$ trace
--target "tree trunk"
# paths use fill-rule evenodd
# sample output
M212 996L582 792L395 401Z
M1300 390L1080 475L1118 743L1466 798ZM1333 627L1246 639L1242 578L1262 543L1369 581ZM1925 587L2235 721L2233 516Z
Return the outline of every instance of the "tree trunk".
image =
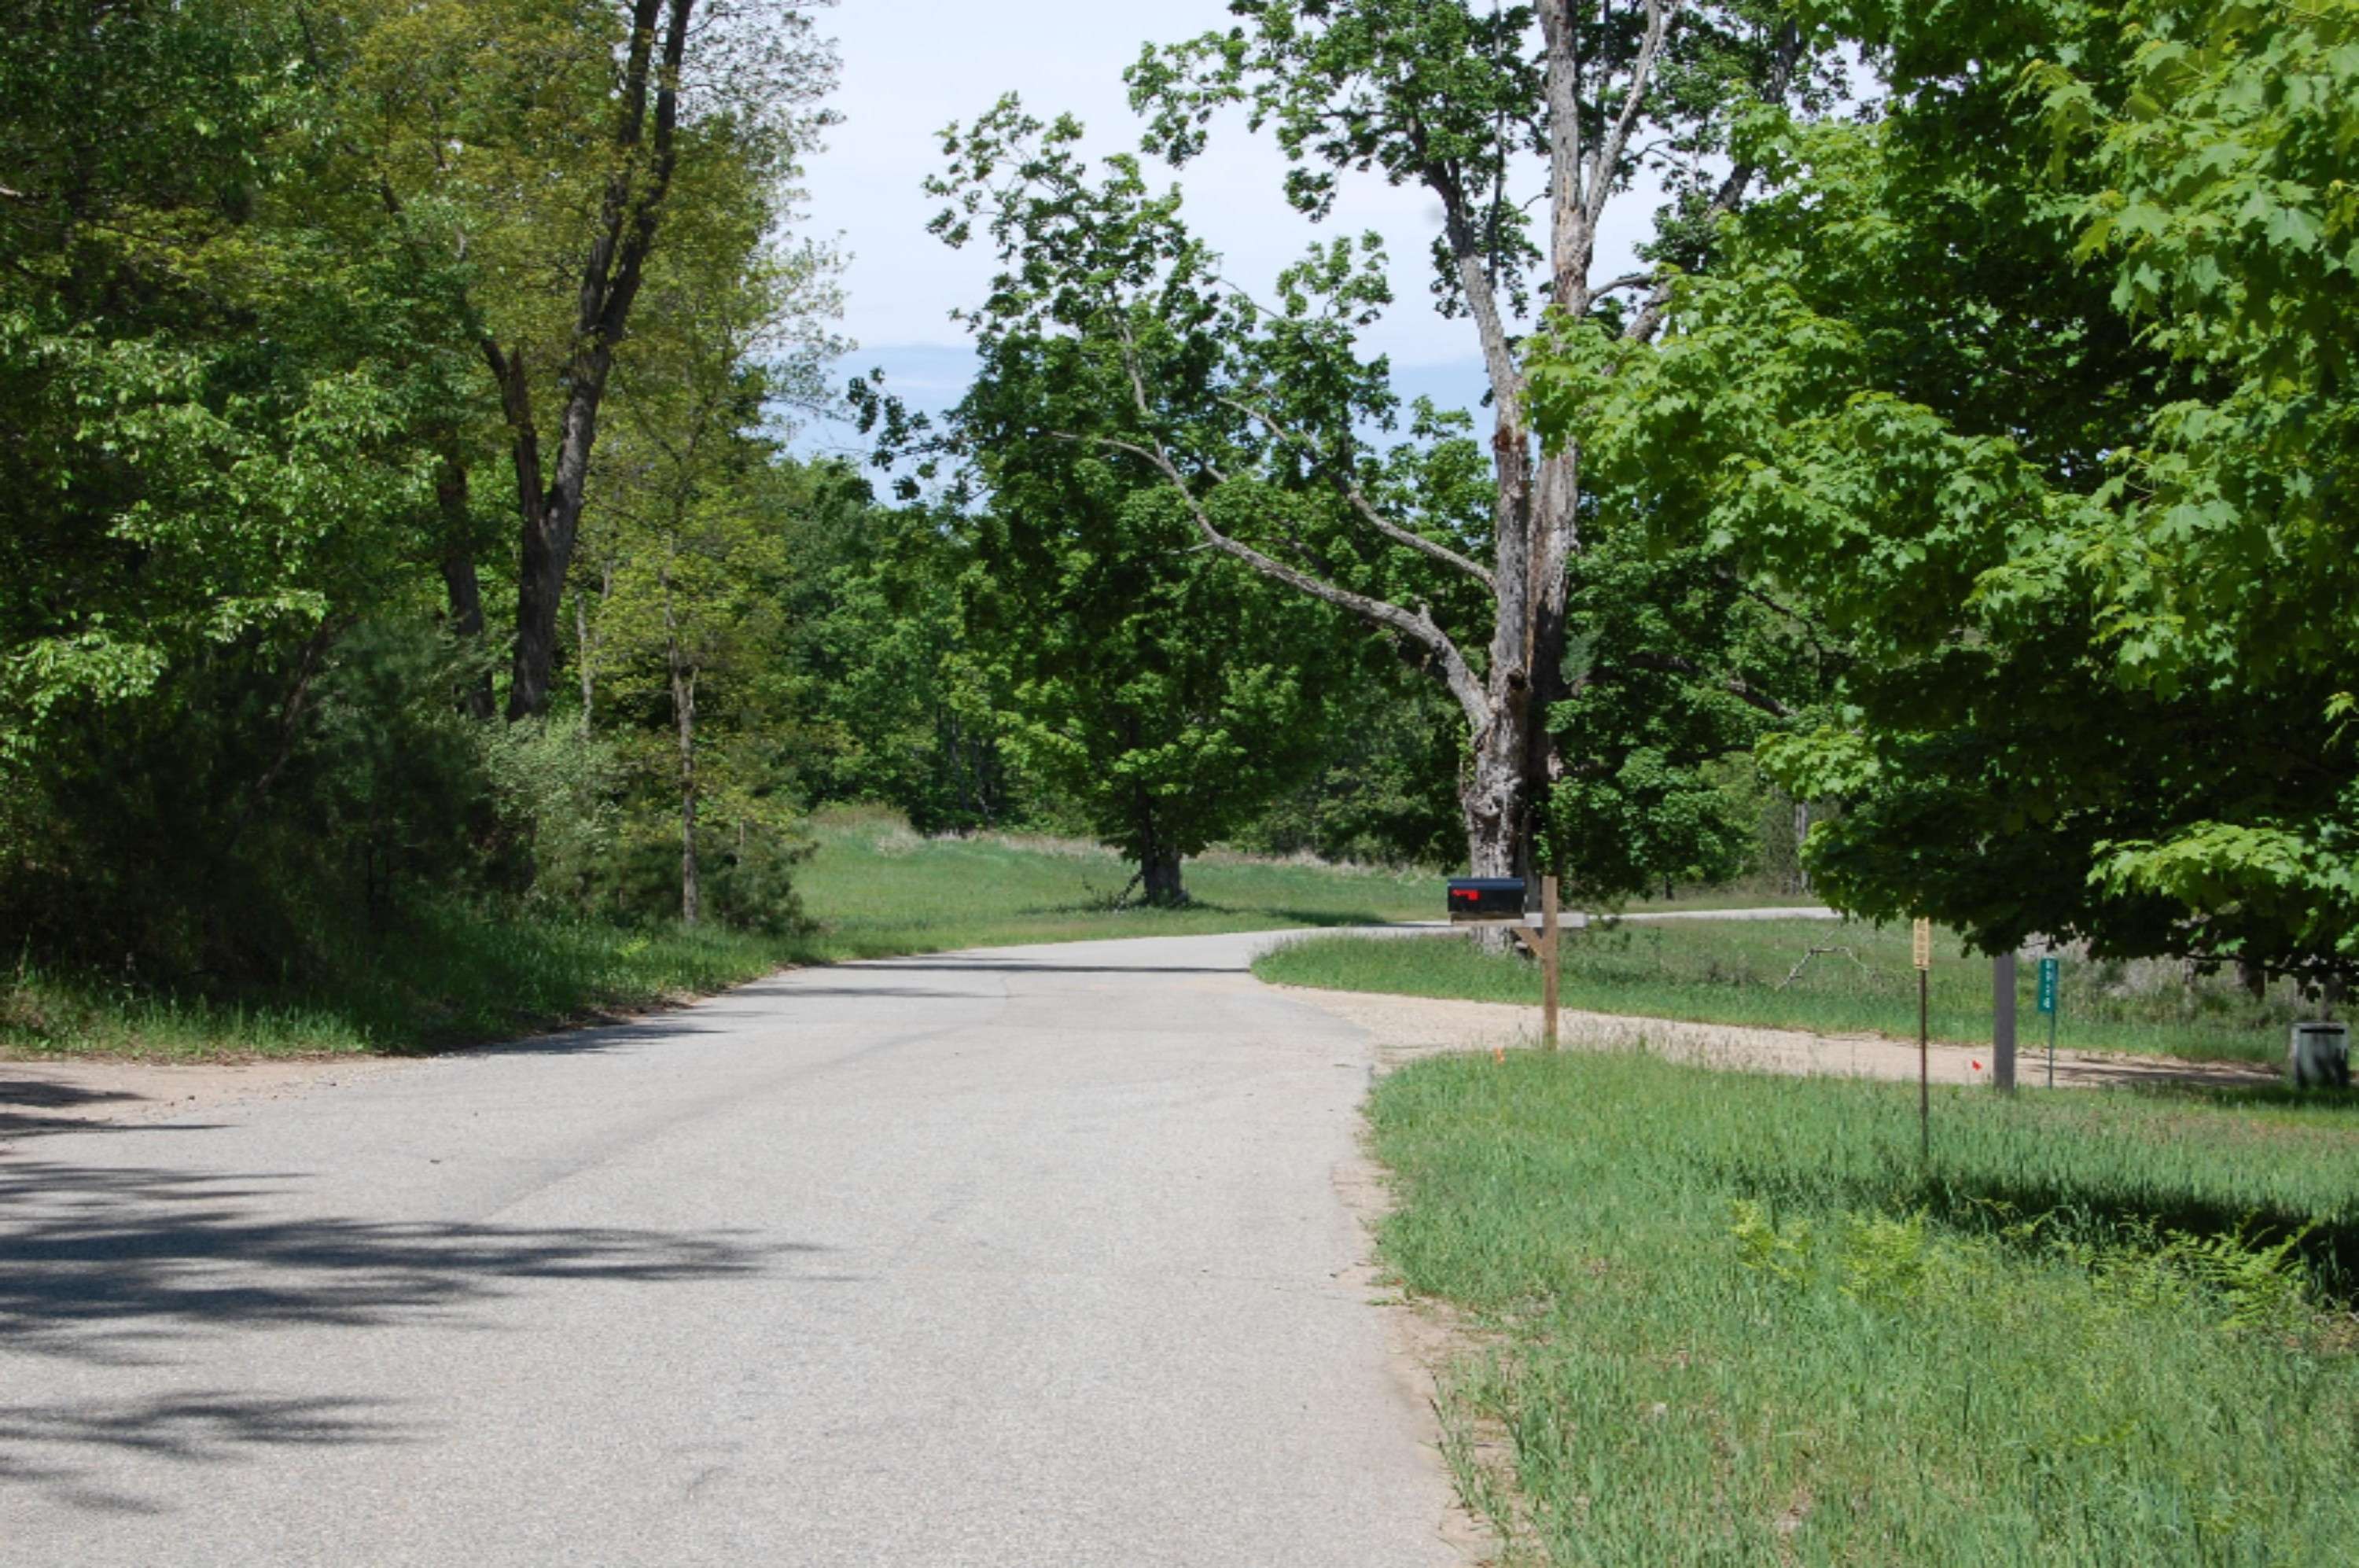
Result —
M1154 907L1177 907L1187 902L1181 875L1181 856L1158 831L1153 801L1142 788L1134 795L1138 830L1139 877L1144 902Z
M521 531L516 632L507 714L510 720L544 715L549 703L555 660L560 607L572 549L576 514L559 498L528 497Z
M519 503L520 543L516 635L507 715L511 721L545 714L549 697L562 596L582 517L585 485L603 395L658 235L658 221L676 168L679 83L695 0L631 0L632 29L625 60L621 111L611 142L619 158L607 182L595 231L583 262L566 364L552 468L546 483L523 346L504 349L487 335L479 345L500 387L505 417L510 428Z
M440 564L448 602L448 624L453 636L472 657L480 659L485 626L473 550L467 469L454 456L444 456L436 477L436 500L442 528L444 552ZM489 721L496 711L489 668L478 668L467 677L459 693L462 709L478 721Z
M1144 900L1157 907L1178 907L1188 902L1182 880L1181 857L1177 852L1158 845L1143 857L1141 869Z
M701 888L696 839L699 799L694 742L696 668L684 656L676 630L668 572L659 575L663 589L668 661L678 738L681 845L680 878L682 923L693 928L701 920Z
M592 733L594 700L594 688L591 633L586 605L586 594L576 592L577 668L581 694L582 709L579 725L580 734L586 739Z

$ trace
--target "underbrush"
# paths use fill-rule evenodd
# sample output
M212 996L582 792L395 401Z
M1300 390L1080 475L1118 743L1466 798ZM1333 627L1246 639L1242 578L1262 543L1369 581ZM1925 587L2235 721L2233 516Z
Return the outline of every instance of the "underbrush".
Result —
M2359 1271L2359 1107L2346 1096L2308 1101L2215 1094L2029 1093L2012 1104L1975 1091L1936 1091L1932 1163L1919 1163L1913 1088L1712 1072L1634 1054L1433 1059L1387 1078L1371 1103L1376 1153L1397 1171L1398 1206L1381 1232L1385 1259L1410 1291L1455 1302L1492 1333L1445 1384L1449 1449L1468 1497L1486 1507L1523 1558L1560 1563L2339 1563L2359 1528L2359 1377L2350 1307Z
M135 972L46 971L27 962L0 977L0 1052L30 1055L100 1052L190 1057L414 1051L488 1040L709 994L788 965L980 946L1378 922L1430 912L1440 883L1427 875L1223 855L1188 865L1193 904L1179 909L1139 908L1118 898L1131 867L1097 845L1030 836L921 837L889 812L826 812L809 823L813 852L793 869L793 889L804 924L778 936L667 921L631 924L520 912L453 899L425 905L368 937L308 953L300 979L220 987L158 984Z
M1708 1022L1913 1038L1917 1025L1917 986L1908 931L1824 920L1706 920L1602 926L1563 932L1562 1002L1571 1008ZM2202 1060L2282 1061L2295 1006L2281 990L2257 1001L2223 976L2201 978L2151 964L2132 975L2122 964L2065 963L2057 1041L2061 1049L2169 1055ZM1256 974L1270 983L1531 1005L1541 1000L1538 969L1521 954L1486 955L1462 936L1408 939L1337 935L1309 938L1274 950L1256 964ZM1932 971L1930 1025L1936 1040L1976 1045L1991 1040L1992 962L1982 955L1961 955L1951 937L1943 942ZM2027 1061L2046 1045L2046 1020L2036 1012L2037 964L2018 964L2018 1042Z
M104 1053L169 1057L399 1052L489 1040L601 1016L688 999L760 976L805 953L799 941L674 924L637 928L487 911L452 903L420 911L373 942L349 947L301 984L245 987L225 994L146 985L135 975L54 975L22 966L0 988L0 1050L21 1055Z

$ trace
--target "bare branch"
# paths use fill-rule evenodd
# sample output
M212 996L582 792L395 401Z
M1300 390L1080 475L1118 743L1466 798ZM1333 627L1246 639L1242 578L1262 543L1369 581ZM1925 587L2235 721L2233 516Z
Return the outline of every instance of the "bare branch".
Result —
M1584 218L1593 231L1611 190L1614 176L1645 106L1655 65L1669 23L1680 8L1682 0L1647 0L1647 30L1637 57L1633 64L1620 115L1603 141L1592 151L1582 196Z
M1486 370L1498 408L1504 412L1519 408L1524 381L1510 345L1510 334L1492 283L1490 268L1469 213L1467 199L1452 169L1432 156L1423 125L1412 121L1408 128L1422 180L1442 203L1445 239L1480 340Z
M1723 181L1704 214L1703 229L1707 236L1723 218L1741 207L1758 169L1756 164L1748 160L1737 163ZM1790 21L1782 28L1763 96L1773 103L1784 100L1803 51L1799 29ZM1672 290L1672 280L1667 277L1659 283L1641 310L1625 329L1625 340L1641 343L1651 341L1662 325Z
M1675 673L1711 681L1722 690L1762 712L1779 719L1792 718L1793 711L1774 696L1761 691L1736 675L1713 676L1695 662L1678 656L1656 654L1634 654L1619 661L1630 668L1666 673Z
M1433 620L1429 608L1421 604L1413 611L1342 587L1287 565L1222 532L1166 450L1113 437L1049 430L1051 438L1083 445L1093 444L1135 455L1154 467L1182 501L1206 544L1297 590L1408 637L1430 650L1440 664L1445 681L1477 732L1489 723L1490 706L1481 684L1449 635Z
M1379 513L1357 485L1320 457L1309 441L1266 411L1232 397L1221 397L1219 401L1264 425L1276 436L1309 454L1319 472L1365 522L1386 539L1461 571L1489 588L1496 589L1492 573L1475 561L1444 545L1393 523Z

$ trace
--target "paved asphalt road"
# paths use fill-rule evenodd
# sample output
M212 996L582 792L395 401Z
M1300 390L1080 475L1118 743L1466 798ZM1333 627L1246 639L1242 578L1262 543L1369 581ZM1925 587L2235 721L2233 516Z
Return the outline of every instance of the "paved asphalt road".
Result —
M0 1563L14 1564L1193 1564L1288 1568L1447 1564L1448 1484L1363 1276L1364 1233L1335 1191L1370 1070L1364 1039L1348 1024L1258 988L1243 969L1256 939L1224 937L1036 946L797 973L674 1015L421 1063L287 1100L23 1141L0 1160Z

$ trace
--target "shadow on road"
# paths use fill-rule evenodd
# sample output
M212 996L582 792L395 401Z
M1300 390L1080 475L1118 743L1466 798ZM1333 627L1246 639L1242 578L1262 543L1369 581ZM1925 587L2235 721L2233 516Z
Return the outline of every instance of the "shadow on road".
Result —
M951 973L1200 975L1244 975L1251 973L1246 965L1140 965L1055 964L1017 961L922 962L888 959L867 961L863 967L896 972L922 971ZM897 994L886 987L847 989L844 995L886 996ZM929 996L955 995L948 992L926 991L911 993ZM812 995L809 988L794 987L791 994Z
M0 1485L39 1485L79 1509L110 1513L155 1513L160 1506L138 1497L93 1486L83 1477L82 1467L95 1451L129 1451L179 1463L228 1462L257 1449L408 1441L414 1434L384 1416L384 1400L333 1398L255 1398L201 1389L137 1399L81 1402L71 1405L0 1407Z
M781 1254L819 1250L797 1244L751 1244L726 1232L693 1234L601 1227L531 1228L451 1222L388 1222L287 1214L288 1176L212 1174L16 1160L0 1168L0 1350L127 1363L145 1359L144 1347L185 1334L298 1323L365 1327L495 1297L526 1281L544 1279L662 1282L744 1276Z
M683 1233L611 1227L533 1228L457 1222L387 1222L288 1213L297 1178L270 1174L212 1174L14 1159L0 1165L0 1485L32 1482L76 1506L115 1510L150 1507L136 1498L83 1490L78 1477L91 1450L133 1451L193 1460L227 1459L254 1447L400 1441L404 1435L376 1401L336 1398L265 1399L215 1391L178 1391L129 1401L6 1402L9 1358L54 1357L119 1367L169 1365L178 1341L303 1325L364 1328L448 1314L540 1281L650 1283L723 1279L748 1275L784 1255L821 1252L817 1246L751 1241L730 1232Z
M143 1101L147 1097L125 1090L100 1089L26 1074L38 1072L38 1065L9 1063L0 1076L0 1140L31 1133L84 1128L93 1124L88 1118L53 1114L96 1105Z

